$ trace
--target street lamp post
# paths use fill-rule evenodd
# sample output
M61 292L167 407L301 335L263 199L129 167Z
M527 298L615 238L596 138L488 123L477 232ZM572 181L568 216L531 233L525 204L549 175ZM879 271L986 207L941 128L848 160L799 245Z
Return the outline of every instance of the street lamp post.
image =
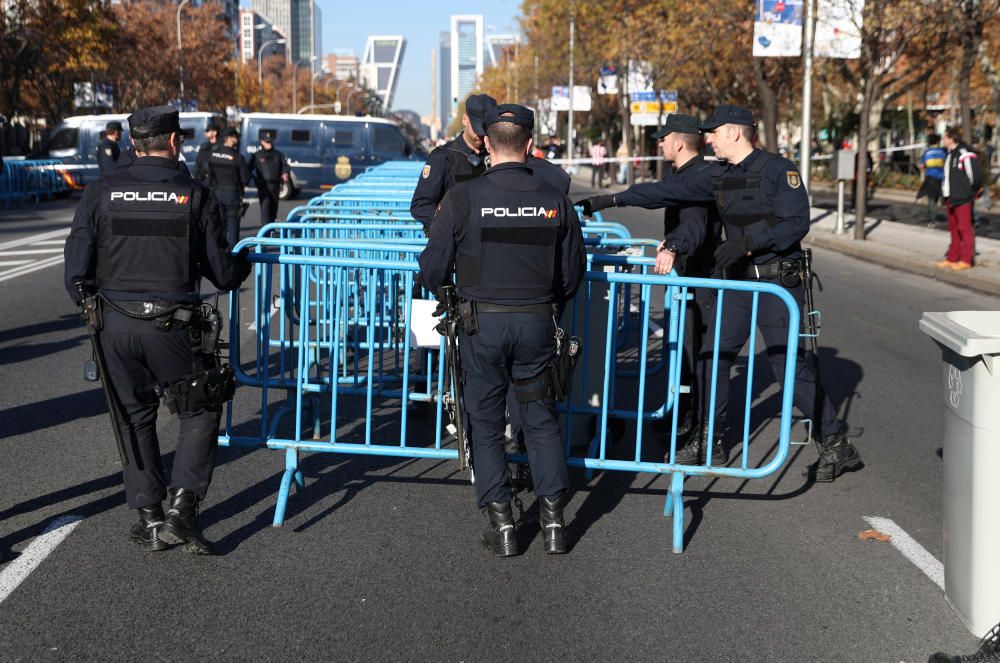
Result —
M297 104L297 70L299 65L304 62L309 62L311 67L312 62L315 60L316 56L311 56L308 58L303 58L297 61L296 62L293 68L293 114L297 112L298 109Z
M178 5L176 15L177 38L178 48L179 83L181 111L184 109L184 74L183 69L182 40L180 20L181 9L191 0L181 0Z
M270 45L280 45L285 44L288 40L282 38L265 41L258 50L257 58L258 62L258 78L260 94L260 102L262 108L264 102L262 80L262 51Z

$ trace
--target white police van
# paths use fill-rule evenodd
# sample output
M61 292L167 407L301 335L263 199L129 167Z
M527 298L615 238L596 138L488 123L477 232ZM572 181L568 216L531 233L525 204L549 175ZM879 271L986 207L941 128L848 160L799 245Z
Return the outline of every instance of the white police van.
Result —
M96 157L96 150L107 123L116 120L123 125L123 136L119 143L122 148L129 144L128 114L106 114L67 117L54 131L47 144L46 158L59 159L64 163L58 169L72 189L81 189L100 175ZM194 131L194 137L186 140L182 146L182 156L189 167L193 168L199 145L205 141L205 129L210 121L223 122L221 114L205 112L183 112L178 115L181 127Z
M291 172L291 185L282 185L281 197L285 199L295 196L304 189L326 190L353 177L367 168L392 160L425 160L427 155L410 144L396 123L382 118L337 115L261 113L242 114L241 127L241 151L252 165L254 152L260 149L260 131L275 131L274 148L282 152L288 161Z

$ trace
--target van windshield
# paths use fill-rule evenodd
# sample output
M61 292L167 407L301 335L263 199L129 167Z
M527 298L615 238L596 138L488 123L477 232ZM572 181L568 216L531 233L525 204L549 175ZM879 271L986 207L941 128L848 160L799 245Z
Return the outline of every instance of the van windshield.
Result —
M77 147L79 132L78 128L70 127L65 127L56 131L50 140L48 150L53 151L72 149Z

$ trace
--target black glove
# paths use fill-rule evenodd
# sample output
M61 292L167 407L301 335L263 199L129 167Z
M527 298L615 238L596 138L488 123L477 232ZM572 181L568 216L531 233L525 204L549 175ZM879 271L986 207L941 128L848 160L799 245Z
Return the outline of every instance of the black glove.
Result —
M584 215L587 216L592 216L594 212L600 211L610 207L615 206L613 195L603 194L584 199L576 202L575 205L582 206Z
M723 269L727 268L749 254L751 250L749 237L745 237L738 239L731 239L723 241L714 252L714 256L717 266Z

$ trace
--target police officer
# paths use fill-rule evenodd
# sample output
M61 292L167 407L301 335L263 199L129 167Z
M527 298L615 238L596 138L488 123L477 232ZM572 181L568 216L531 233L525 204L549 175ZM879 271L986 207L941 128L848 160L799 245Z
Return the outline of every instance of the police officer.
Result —
M457 184L447 193L436 216L426 248L419 257L422 285L433 290L448 282L454 268L458 297L470 303L459 337L467 421L475 460L475 487L478 506L487 511L489 523L480 540L494 553L505 557L519 553L512 510L508 468L504 454L505 394L512 381L518 394L518 407L527 442L535 494L539 497L544 548L547 553L566 553L563 513L569 484L554 402L548 392L548 366L555 352L553 307L560 309L576 293L586 269L582 233L574 208L565 195L534 176L525 164L533 121L530 111L522 106L503 105L490 110L485 122L487 134L484 142L493 164L483 177Z
M481 176L488 166L488 155L483 146L485 115L497 105L496 99L486 94L473 94L466 101L466 111L463 115L463 131L459 136L432 151L423 168L411 201L410 211L412 216L424 225L425 232L428 232L438 206L449 189L457 183ZM529 155L526 162L535 173L560 191L569 194L570 176L564 170L545 160Z
M212 475L222 403L206 386L223 376L214 352L205 352L204 309L198 292L200 277L208 278L220 291L234 289L248 276L250 265L230 254L216 204L208 188L192 179L178 162L185 133L179 125L178 112L167 105L138 109L127 121L139 157L134 164L89 184L76 211L65 249L65 285L75 301L79 281L90 291L96 291L103 319L99 339L107 366L109 382L128 456L123 478L129 506L138 510L139 522L130 530L130 539L147 550L162 550L179 543L193 553L212 554L211 544L204 539L197 521L198 504L205 497ZM168 490L156 430L158 392L180 396L170 403L179 415L179 436ZM160 502L169 500L166 515Z
M487 166L483 138L485 134L485 118L488 110L496 107L495 98L485 94L472 94L466 100L462 121L463 129L461 134L431 152L423 168L412 198L410 208L411 215L424 225L425 233L429 230L439 204L448 190L457 183L477 178L485 172Z
M686 202L678 205L666 203L659 194L657 183L639 183L616 195L617 204L652 209L664 208L664 239L658 248L654 272L667 275L675 267L679 275L697 278L710 278L722 276L715 269L713 253L720 239L721 225L715 205L709 202ZM694 432L688 443L676 452L675 462L682 464L697 464L706 457L708 429L700 425L704 418L706 388L704 377L711 365L705 366L700 357L711 356L711 346L703 347L705 342L711 343L711 337L705 337L706 324L715 302L715 292L708 288L696 288L686 315L686 341L682 367L682 380L687 384L697 384L691 395L683 399L682 430ZM658 139L663 157L673 165L667 177L685 179L698 176L712 165L700 154L701 136L697 119L689 115L670 114L661 130L652 135ZM717 434L712 449L712 465L723 465L727 460L720 433L716 427Z
M273 148L273 142L276 138L274 130L260 130L259 139L261 147L253 156L253 176L257 187L261 210L261 225L274 222L276 218L280 196L280 190L281 182L287 182L290 178L290 170L286 159L283 153Z
M795 165L784 158L753 147L755 124L749 109L726 104L718 106L712 118L700 127L720 161L688 178L672 177L653 185L656 195L661 202L715 201L727 235L713 253L717 267L734 279L771 282L786 288L801 306L804 298L799 272L803 255L800 242L810 229L809 200ZM829 482L844 472L862 467L861 456L846 436L846 426L837 420L836 412L817 379L816 372L800 347L794 387L794 403L818 424L820 459L809 469L816 481ZM719 344L719 374L728 379L730 366L748 338L752 302L750 293L727 293ZM775 375L781 377L784 373L787 320L784 306L773 297L763 297L759 303L758 322ZM581 201L586 214L630 201L627 195L623 201L616 195L601 195ZM724 422L729 392L729 379L719 380L715 414L717 421ZM709 314L706 336L713 337L715 314Z
M243 200L244 189L250 178L249 168L238 150L239 134L235 128L227 128L222 133L222 144L209 153L208 166L212 189L221 207L221 211L225 222L227 240L230 246L235 246L239 239L240 211Z
M219 144L218 142L219 134L222 129L221 123L213 119L209 123L205 130L205 134L206 140L199 146L195 161L194 176L197 181L208 182L210 176L209 165L209 156L216 149Z
M128 150L122 151L119 144L123 131L121 123L117 121L111 121L106 124L104 135L96 149L96 154L100 177L108 176L116 168L129 166L135 157Z

